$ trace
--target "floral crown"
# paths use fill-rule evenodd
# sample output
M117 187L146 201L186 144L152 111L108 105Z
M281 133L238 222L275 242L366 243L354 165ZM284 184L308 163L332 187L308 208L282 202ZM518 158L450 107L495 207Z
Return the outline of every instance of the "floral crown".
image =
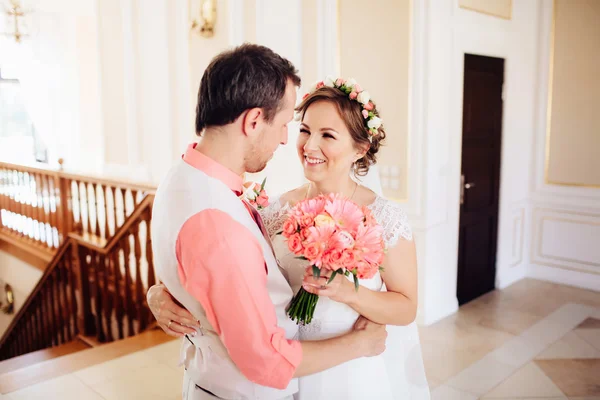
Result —
M318 82L311 87L308 92L304 95L303 100L322 87L329 87L336 88L348 95L351 100L355 100L361 105L362 111L362 115L365 121L365 125L369 133L369 141L372 142L372 139L378 135L378 130L382 125L383 120L373 113L375 106L371 101L369 92L362 89L360 85L353 79L346 80L342 78L334 78L329 76L323 81Z

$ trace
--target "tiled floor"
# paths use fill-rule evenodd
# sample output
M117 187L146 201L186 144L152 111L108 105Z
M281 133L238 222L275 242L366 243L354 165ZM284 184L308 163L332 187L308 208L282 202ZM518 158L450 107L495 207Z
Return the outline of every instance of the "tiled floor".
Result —
M557 399L600 400L600 293L531 280L523 280L502 291L495 291L461 308L459 312L431 326L422 328L421 333L425 362L434 400L517 399ZM0 397L0 400L46 399L180 399L182 371L177 367L179 341L173 341L50 380Z
M502 291L495 291L461 308L458 313L434 325L420 329L426 367L434 400L506 399L557 399L600 400L600 293L526 279Z

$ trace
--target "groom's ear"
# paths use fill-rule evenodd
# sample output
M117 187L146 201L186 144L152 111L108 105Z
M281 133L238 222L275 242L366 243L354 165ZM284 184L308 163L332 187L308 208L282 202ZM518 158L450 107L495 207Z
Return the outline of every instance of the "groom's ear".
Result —
M243 131L246 136L254 136L258 131L261 124L263 120L263 110L260 108L253 108L248 110L243 117L242 123L242 127Z

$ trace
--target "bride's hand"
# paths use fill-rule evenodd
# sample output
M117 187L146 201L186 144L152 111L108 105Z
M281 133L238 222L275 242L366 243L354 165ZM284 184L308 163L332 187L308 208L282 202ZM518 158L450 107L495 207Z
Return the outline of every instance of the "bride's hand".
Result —
M312 271L312 266L306 267L306 269L302 286L307 292L315 294L319 296L325 296L330 298L335 301L342 303L349 304L356 300L356 291L353 283L348 280L343 274L337 274L332 281L328 283L332 272L322 269L320 278L314 278Z

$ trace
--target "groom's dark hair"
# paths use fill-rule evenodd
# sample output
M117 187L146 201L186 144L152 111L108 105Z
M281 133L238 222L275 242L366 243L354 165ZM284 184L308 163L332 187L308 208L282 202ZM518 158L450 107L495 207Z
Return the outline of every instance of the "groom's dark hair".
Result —
M296 69L290 61L282 57L267 47L253 44L243 44L243 45L217 55L206 69L201 80L196 111L196 132L199 136L204 128L211 126L222 126L233 122L246 110L253 108L262 108L264 112L264 117L267 122L271 122L278 110L283 106L282 101L285 93L288 79L292 81L296 86L300 86L301 80Z

